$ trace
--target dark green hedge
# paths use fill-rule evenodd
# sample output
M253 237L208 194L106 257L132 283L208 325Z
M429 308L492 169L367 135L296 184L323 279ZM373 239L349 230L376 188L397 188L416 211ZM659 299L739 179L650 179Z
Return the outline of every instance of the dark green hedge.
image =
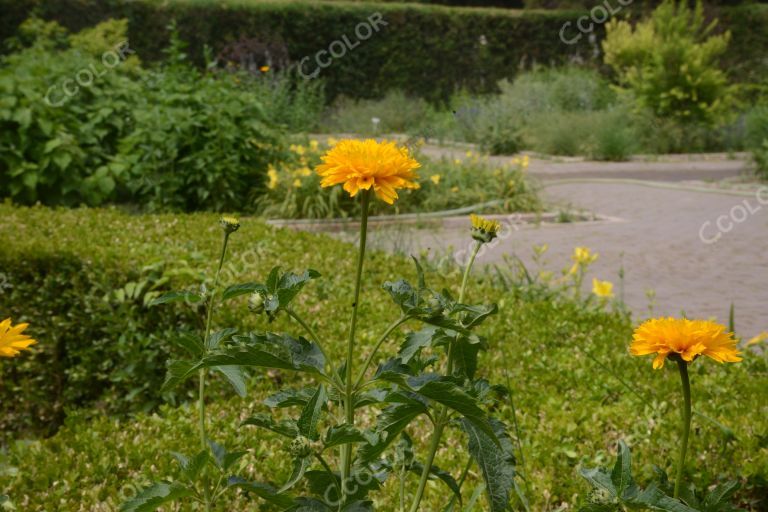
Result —
M329 99L341 94L357 97L374 97L394 88L434 100L444 99L458 87L481 93L493 90L497 81L533 64L559 64L575 59L595 63L595 45L584 36L578 44L568 45L560 42L559 31L566 21L574 22L583 13L576 11L538 11L483 8L465 8L420 4L287 1L138 0L63 0L56 2L40 0L0 0L3 16L0 37L9 37L27 13L35 9L44 17L57 20L70 29L76 30L110 17L127 17L130 21L130 43L144 62L160 59L168 38L167 25L175 17L182 35L190 44L189 55L202 65L204 44L211 46L215 53L228 44L244 38L262 38L284 40L293 63L314 55L345 35L354 43L354 28L374 13L380 12L387 25L319 74L326 80ZM733 43L725 65L735 70L735 79L754 79L758 69L765 73L764 55L768 52L768 5L747 5L738 7L724 7L712 12L723 18L722 27L733 30ZM602 27L597 28L598 39L602 36Z

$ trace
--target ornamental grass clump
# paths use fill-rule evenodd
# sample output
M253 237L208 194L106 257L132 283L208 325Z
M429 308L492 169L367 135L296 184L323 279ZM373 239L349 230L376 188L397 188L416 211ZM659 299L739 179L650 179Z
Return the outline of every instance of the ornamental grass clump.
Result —
M321 276L316 270L283 271L276 265L263 282L235 284L217 292L218 280L204 293L170 293L155 300L159 303L184 299L208 304L203 336L182 336L190 358L170 362L166 387L176 386L196 374L199 379L199 415L200 451L192 456L174 454L181 464L183 480L156 482L122 507L128 511L153 510L166 503L188 499L199 502L205 510L213 510L221 493L241 489L283 511L372 511L375 503L398 504L400 512L423 510L430 480L446 486L446 496L430 496L430 503L442 501L441 508L462 504L461 488L474 463L484 481L490 512L508 511L513 490L526 503L515 482L516 470L513 444L505 425L490 413L503 390L478 376L478 353L486 348L488 341L475 330L498 311L496 304L468 303L469 276L478 251L498 234L500 224L473 215L468 233L475 241L456 299L450 291L429 289L420 263L414 258L417 276L415 284L403 279L384 282L383 288L393 301L393 320L371 346L361 345L358 334L366 319L359 317L364 272L369 209L374 198L393 205L402 189L417 189L417 162L407 149L386 141L342 141L328 151L317 169L323 188L337 185L361 203L360 232L349 312L336 312L330 321L349 323L343 346L334 346L299 309L317 310L317 304L304 307L295 300L304 287ZM244 450L230 452L215 442L205 429L204 387L206 371L220 370L240 393L245 394L244 368L290 371L303 375L303 388L284 388L263 402L274 411L253 414L242 422L242 428L261 428L285 438L285 454L293 466L289 476L277 482L252 481L237 475ZM293 318L303 331L303 336L265 330L242 333L231 327L211 333L211 317L217 304L248 295L248 308L242 311L265 319L267 326L281 314ZM449 427L463 437L471 459L459 479L433 464ZM429 425L427 446L419 450L412 435L416 423ZM398 479L397 496L376 496L390 476ZM219 267L225 256L228 237L239 223L222 219L225 232ZM396 336L403 337L397 353L384 355L385 342Z
M583 469L582 474L593 486L598 493L586 510L618 510L629 508L644 508L674 512L719 511L737 510L727 503L739 487L739 482L727 482L715 486L702 498L692 489L683 485L684 472L691 428L692 398L688 367L701 356L706 356L720 363L741 361L736 338L724 326L712 321L669 318L649 319L635 329L629 352L635 356L655 355L652 365L655 370L663 369L666 359L676 362L681 381L682 396L681 433L678 445L679 451L674 486L670 487L666 473L659 469L659 480L642 489L635 483L631 473L630 452L624 441L620 441L616 464L610 473L605 469Z

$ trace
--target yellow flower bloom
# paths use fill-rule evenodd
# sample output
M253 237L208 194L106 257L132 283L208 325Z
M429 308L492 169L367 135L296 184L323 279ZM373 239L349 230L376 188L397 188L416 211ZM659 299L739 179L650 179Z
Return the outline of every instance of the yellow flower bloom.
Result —
M277 186L279 182L278 174L275 168L270 164L267 174L269 178L269 182L268 182L267 186L270 190L274 190Z
M406 148L398 148L394 142L378 142L372 139L366 140L343 140L322 156L323 163L317 166L316 170L322 178L321 187L327 187L343 183L343 188L353 197L361 190L368 190L372 188L380 199L389 204L393 204L398 197L397 190L402 188L411 189L419 188L415 171L421 165L412 158Z
M454 159L454 163L455 165L459 165L461 164L461 160L459 159Z
M746 344L748 346L754 345L760 343L765 340L768 339L768 331L764 331L749 340Z
M290 150L298 155L304 155L304 154L306 150L304 146L302 145L297 145L291 144L289 147Z
M472 151L467 151L466 153L466 157L469 158L471 158L473 155Z
M327 144L330 146L334 146L339 143L337 139L333 137L329 137L328 139L327 137Z
M258 69L263 73L265 73L269 71L270 69L270 67L266 65L262 66Z
M29 326L26 322L12 327L11 319L8 318L0 322L0 357L12 358L20 354L21 350L30 350L29 346L38 343L28 335L21 334Z
M457 186L455 186L450 189L452 193L455 193L459 191L459 187Z
M601 281L595 278L594 277L592 281L593 287L593 293L597 296L603 298L610 298L614 297L613 288L613 284L608 281Z
M298 170L298 174L301 176L306 177L311 175L312 173L311 169L309 167L305 166Z
M500 223L494 220L490 220L471 213L470 217L472 225L472 235L474 239L480 242L485 243L489 242L496 237L501 227Z
M430 176L430 180L436 185L439 185L441 179L441 175L437 174L433 174L435 175Z
M221 224L222 229L228 233L232 233L238 230L240 226L239 219L235 217L231 216L222 216L219 220L220 226Z
M592 253L590 249L586 247L581 246L575 248L571 258L576 265L581 265L585 266L589 265L593 263L598 259L599 255L598 253Z
M300 188L302 185L302 183L300 179L298 178L296 178L293 183L293 186L296 188Z
M530 163L530 160L528 155L524 155L521 162L522 169L524 170L528 168Z
M310 148L314 151L315 151L318 149L319 145L319 141L312 139L309 144L310 144Z
M733 334L726 332L726 327L715 322L700 320L677 319L669 317L648 320L635 329L630 350L631 354L637 356L656 354L653 363L653 369L662 368L668 355L679 355L685 362L690 362L700 355L705 355L719 362L741 362Z

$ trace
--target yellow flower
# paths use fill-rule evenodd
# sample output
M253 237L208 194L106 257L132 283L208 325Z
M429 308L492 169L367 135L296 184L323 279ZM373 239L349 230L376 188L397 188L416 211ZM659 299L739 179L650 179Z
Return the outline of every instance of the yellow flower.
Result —
M240 226L239 220L235 217L231 216L223 216L218 220L223 230L228 233L232 233L238 230Z
M353 198L361 190L368 190L372 188L380 199L389 204L393 204L398 197L397 190L402 188L411 189L419 188L415 171L421 165L411 157L407 149L397 147L395 143L386 141L378 142L372 139L366 140L343 140L329 150L322 157L323 163L317 166L316 170L322 178L321 187L327 187L343 183L343 187Z
M768 331L764 331L749 340L746 344L748 346L754 345L760 343L765 340L768 339Z
M455 193L459 191L459 187L457 186L455 186L450 189L452 193Z
M301 188L302 184L301 180L298 178L296 178L293 183L293 186L296 188Z
M309 145L310 143L310 148L314 151L316 151L318 149L319 145L319 141L314 139L311 139Z
M5 357L12 358L20 354L21 350L30 350L29 346L38 343L29 336L21 333L28 327L28 323L22 323L12 327L11 319L8 318L0 322L0 357Z
M511 188L515 188L516 184L516 181L514 179L510 179L508 183L508 186Z
M466 157L469 158L471 158L473 155L472 151L467 151L466 153Z
M441 179L441 175L437 174L433 174L435 175L430 176L430 180L436 185L439 185Z
M312 172L310 168L306 166L304 166L297 171L299 175L305 177L310 176Z
M613 288L613 284L608 281L601 281L595 278L594 277L592 281L593 287L593 293L597 296L603 298L610 298L614 297Z
M523 170L527 169L529 167L530 161L530 160L528 155L524 155L522 159L521 165Z
M302 145L297 145L291 144L289 147L290 150L298 155L304 155L305 151L306 151L304 146Z
M270 67L266 65L264 65L259 68L259 70L263 73L265 73L269 71L270 69Z
M457 165L461 164L461 160L459 159L454 159L454 164Z
M279 182L278 174L275 168L270 164L267 174L269 178L269 182L268 182L267 186L270 190L274 190L277 186Z
M476 240L482 243L486 243L489 242L496 237L501 227L500 223L496 221L487 219L471 213L470 217L472 225L472 237Z
M690 362L700 355L705 355L719 362L741 362L733 334L726 332L726 327L715 322L700 320L677 319L669 317L648 320L635 329L630 350L631 354L637 356L656 354L653 363L653 369L662 368L668 355L676 355L686 362Z
M588 247L580 246L574 249L572 256L572 260L577 263L584 265L588 265L594 262L598 259L599 253L591 253L591 251Z
M334 146L339 143L337 139L333 137L329 137L328 139L327 137L327 144L330 146Z
M514 166L516 166L520 164L521 160L517 157L514 157L510 160L510 164Z

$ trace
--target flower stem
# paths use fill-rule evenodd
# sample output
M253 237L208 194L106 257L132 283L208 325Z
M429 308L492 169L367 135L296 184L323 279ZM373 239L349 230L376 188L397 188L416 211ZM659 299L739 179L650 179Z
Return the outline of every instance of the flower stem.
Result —
M352 379L352 367L354 351L355 336L363 267L366 246L368 215L371 190L363 190L361 201L362 216L361 214L359 249L355 281L355 288L352 307L352 313L345 365L345 386L344 401L346 420L347 425L354 426L354 389ZM351 443L343 444L341 452L342 456L342 490L346 489L346 481L351 469Z
M372 362L374 357L383 343L395 329L408 320L410 318L404 315L390 325L375 344L374 347L368 356L363 366L360 371L356 380L354 388L359 389L366 372Z
M691 417L691 394L689 377L688 372L688 363L678 356L677 362L682 384L682 389L684 400L682 415L682 439L675 483L673 497L678 499L681 487L690 431Z
M208 349L212 323L212 319L215 301L215 296L220 274L225 256L229 237L229 233L225 231L222 245L222 249L212 287L208 308L205 328L204 345L203 350L205 355ZM199 370L199 394L198 401L199 423L199 431L201 446L201 450L207 450L207 440L205 420L205 393L206 371L205 367ZM203 474L204 510L208 512L211 506L211 499L207 479Z
M429 450L421 476L415 497L409 512L417 512L426 487L433 461L440 443L442 434L447 422L449 412L447 407L442 406L438 417L435 423ZM470 272L476 257L483 243L477 240L465 270L462 281L458 302L461 303L464 298ZM454 363L453 358L453 342L448 347L447 375L452 375Z

